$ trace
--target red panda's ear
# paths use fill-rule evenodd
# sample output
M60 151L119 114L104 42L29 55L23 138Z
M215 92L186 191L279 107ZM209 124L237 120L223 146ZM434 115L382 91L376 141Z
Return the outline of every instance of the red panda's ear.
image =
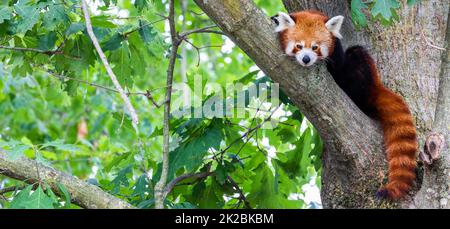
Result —
M284 30L292 27L295 26L295 22L294 21L288 14L281 12L279 12L277 16L272 17L272 21L273 20L276 22L277 26L275 29L275 32L280 32Z
M342 39L342 35L340 34L340 30L344 20L344 17L339 15L340 16L336 16L328 20L325 25L328 30L329 31L336 37L340 39Z

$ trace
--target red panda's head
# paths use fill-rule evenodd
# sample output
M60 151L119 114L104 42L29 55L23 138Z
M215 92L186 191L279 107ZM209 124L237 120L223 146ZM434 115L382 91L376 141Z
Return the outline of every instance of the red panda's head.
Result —
M272 18L278 26L274 30L279 33L280 41L282 47L285 53L290 56L295 56L296 60L303 66L310 66L318 61L326 58L331 55L334 49L335 42L335 38L342 38L340 31L344 18L343 16L336 16L330 19L325 15L316 11L302 11L289 14L280 13Z

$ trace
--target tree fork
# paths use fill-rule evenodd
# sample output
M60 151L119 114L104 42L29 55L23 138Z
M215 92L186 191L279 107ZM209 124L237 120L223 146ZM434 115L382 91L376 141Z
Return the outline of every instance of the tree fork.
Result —
M386 203L375 200L375 192L382 185L387 164L383 153L381 130L377 124L362 113L336 84L327 71L324 65L317 66L307 69L303 68L299 65L285 56L280 49L272 24L269 18L272 15L266 15L249 0L237 0L211 1L195 0L196 4L266 73L274 82L279 83L281 88L301 111L313 124L318 130L324 142L322 185L322 200L325 208L356 208L385 207Z

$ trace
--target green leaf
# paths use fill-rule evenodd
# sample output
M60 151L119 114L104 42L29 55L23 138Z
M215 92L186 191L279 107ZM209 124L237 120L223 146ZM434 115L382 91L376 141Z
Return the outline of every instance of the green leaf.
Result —
M151 199L140 202L137 206L137 207L141 209L145 209L152 208L154 204L155 200L153 198Z
M26 208L28 204L28 200L30 195L30 193L33 187L33 185L28 185L17 194L13 199L11 203L9 208L14 209L24 209Z
M91 17L91 23L93 27L110 28L116 28L117 26L113 23L109 21L109 16L103 15L99 15L101 16L97 16Z
M29 0L24 0L14 5L14 7L16 12L20 17L20 18L17 23L16 32L19 33L24 33L33 28L33 27L38 21L40 14L41 7L37 5L27 5L27 3L31 1Z
M206 182L200 182L194 186L192 190L192 194L193 200L194 203L198 203L199 207L199 208L206 209L215 209L222 205L221 202L223 202L222 200L218 198L215 192L213 184L209 184L207 187Z
M47 30L51 31L55 30L58 25L64 23L68 22L68 18L65 12L64 6L61 4L55 4L48 6L47 10L44 14L43 21L44 25Z
M367 8L366 4L361 1L363 0L352 0L351 5L351 13L353 21L353 22L357 28L364 27L368 26L367 25L367 21L366 16L363 11L364 9L368 9Z
M53 50L54 46L55 48L55 43L57 39L57 37L56 32L50 32L46 34L45 35L40 37L39 40L39 49L44 50Z
M54 147L59 150L73 152L81 151L81 149L77 146L73 144L66 144L62 141L64 140L58 139L60 140L51 141L53 142L48 142L42 145L41 148L45 148L50 146L53 147Z
M215 172L216 176L215 177L218 182L222 185L225 183L227 176L228 175L226 170L224 166L220 164L219 164L216 169Z
M154 129L152 133L149 137L151 138L163 135L163 129L161 128L158 128Z
M144 174L140 176L133 187L133 191L132 196L140 196L141 199L144 199L145 195L145 192L150 192L152 191L148 188L150 187L149 183L145 174Z
M32 140L30 140L25 136L21 138L21 142L25 145L30 146L28 147L33 147L33 143L30 141Z
M147 8L148 8L148 0L136 0L134 4L134 5L138 11L142 11L142 9Z
M407 4L410 6L411 6L417 3L419 0L407 0Z
M40 152L41 151L36 150L35 153L35 160L40 163L45 165L51 167L51 162L45 158L44 158Z
M121 47L121 43L124 39L124 36L118 33L115 33L109 40L102 44L102 49L105 51L112 51L117 49Z
M130 130L133 130L132 122L131 118L127 115L123 113L115 112L112 113L113 118L119 122L121 127L124 127Z
M130 88L134 85L133 84L132 69L131 67L133 64L131 59L129 47L127 43L128 42L121 42L121 46L119 49L112 51L110 61L115 64L114 65L113 70L117 77L120 84Z
M278 130L280 131L277 131L277 136L279 136L282 143L286 143L295 142L297 139L298 134L296 133L296 129L295 129L291 127L283 127Z
M376 0L371 10L372 16L376 17L380 15L384 20L389 21L395 16L395 12L394 10L399 8L400 6L399 2L396 0Z
M8 150L8 158L11 160L15 160L21 156L22 156L24 151L30 148L30 146L26 145L17 145Z
M64 207L66 208L70 208L71 202L71 198L70 194L66 188L62 183L56 182L58 183L56 183L59 189L64 196L65 198L65 203Z
M12 9L9 7L4 7L0 9L0 24L4 22L6 20L10 20L12 15Z
M111 181L111 183L113 187L112 193L115 194L119 193L121 185L122 186L129 187L129 179L126 175L132 173L132 169L133 165L129 165L127 166L118 172L117 176Z
M184 203L179 203L175 204L170 208L174 209L196 209L197 207L191 203L189 202L182 202Z
M74 23L70 25L66 32L67 37L68 36L72 34L74 34L78 32L86 30L85 29L85 25L82 23L77 23L79 22L75 23Z
M54 201L53 199L46 195L40 185L28 198L26 208L29 209L53 209L54 207L53 205Z
M53 204L54 204L56 200L51 198L46 194L44 192L41 186L40 186L30 195L33 185L30 185L26 187L26 188L19 192L19 194L15 197L11 203L10 208L17 209L52 209L54 208Z
M233 83L241 83L245 85L253 81L254 79L255 81L255 77L260 71L261 70L257 70L253 71L247 74L238 80L237 80Z
M107 164L104 168L106 172L110 172L110 171L113 167L117 165L123 160L127 159L131 154L131 152L126 152L128 153L124 153L119 156L115 157L109 164Z
M151 25L146 24L143 20L139 20L139 29L138 31L142 39L145 43L149 43L153 41L155 38L157 34L157 33Z
M256 176L252 180L251 191L247 199L257 208L282 208L281 202L279 201L279 197L276 193L276 188L274 185L275 178L272 172L266 164L262 164L255 170Z
M282 162L278 160L276 160L278 164L285 171L288 176L292 178L298 176L300 176L305 173L310 161L309 155L311 152L311 132L309 128L308 128L297 142L295 142L295 149L289 151L285 153L288 160L286 162Z
M217 121L213 121L213 123L208 127L204 129L199 131L196 135L191 136L188 140L180 145L180 146L170 153L170 157L171 157L169 169L170 171L170 179L172 179L176 171L180 168L185 167L188 171L192 171L195 168L202 164L203 158L207 153L210 148L219 149L221 140L223 139L223 134L221 130L223 128L222 124Z

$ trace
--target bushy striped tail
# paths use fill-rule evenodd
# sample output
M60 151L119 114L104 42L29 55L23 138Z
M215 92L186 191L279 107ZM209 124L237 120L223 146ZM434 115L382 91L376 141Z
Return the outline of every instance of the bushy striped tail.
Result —
M389 169L388 184L378 192L378 196L386 197L393 200L399 200L406 196L410 190L416 178L415 169L417 165L416 160L416 153L418 148L416 130L412 116L403 98L382 85L378 85L379 89L375 90L376 94L374 100L379 119L382 125L384 133L384 139L387 155L387 159L389 163Z

